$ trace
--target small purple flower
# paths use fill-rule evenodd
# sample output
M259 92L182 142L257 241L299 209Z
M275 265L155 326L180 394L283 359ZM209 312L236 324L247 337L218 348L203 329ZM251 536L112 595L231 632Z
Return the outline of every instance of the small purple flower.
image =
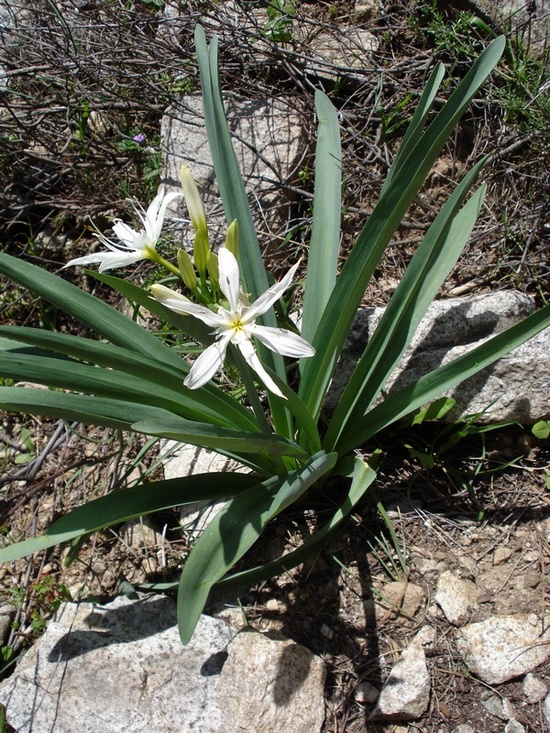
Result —
M135 142L142 143L145 141L145 136L143 133L139 133L134 136L133 139Z

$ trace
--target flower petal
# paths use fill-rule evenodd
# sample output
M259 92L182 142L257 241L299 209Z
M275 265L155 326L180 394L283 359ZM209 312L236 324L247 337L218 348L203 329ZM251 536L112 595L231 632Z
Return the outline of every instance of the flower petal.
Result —
M252 334L271 350L282 355L296 358L313 356L316 350L304 339L300 336L286 329L280 328L268 327L254 324L246 327L247 332Z
M299 265L299 261L289 270L280 282L276 283L256 299L242 315L242 319L243 323L248 323L254 320L259 316L263 314L281 297L284 292L290 285Z
M173 311L181 314L194 316L210 326L217 328L223 327L227 322L226 318L216 313L201 305L194 303L184 296L170 289L165 286L156 284L150 288L152 294L155 299L162 304Z
M233 343L238 347L248 364L256 373L264 385L274 394L286 400L283 394L273 380L266 371L261 362L250 339L241 331L239 336L233 339Z
M220 288L227 299L232 313L237 313L240 305L240 297L241 291L239 275L239 269L237 261L233 254L226 247L220 247L218 254L219 278L219 282Z
M222 367L226 355L229 338L222 338L211 345L200 355L194 363L188 375L184 381L184 385L190 389L198 389L208 382L216 372L216 371Z
M101 263L98 271L102 272L106 270L120 267L134 263L145 257L143 253L119 251L114 247L112 252L100 252L87 255L73 259L64 265L63 269L70 266L79 265L86 265L94 263Z
M160 237L166 211L169 204L175 199L181 196L182 192L177 191L165 194L161 192L152 201L147 210L144 222L145 229L150 245L155 246Z

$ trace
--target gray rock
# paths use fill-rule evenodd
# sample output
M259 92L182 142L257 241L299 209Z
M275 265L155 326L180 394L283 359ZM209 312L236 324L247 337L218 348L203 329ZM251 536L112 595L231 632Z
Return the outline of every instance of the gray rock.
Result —
M521 723L516 720L512 718L507 723L504 729L504 733L526 733L526 729Z
M169 441L165 441L162 448L169 456L163 461L164 475L165 479L169 479L204 473L239 472L250 472L249 468L238 462L220 454L197 446ZM225 505L225 501L205 501L181 506L180 511L181 524L187 532L196 536L201 533L217 512Z
M477 598L480 594L475 584L470 581L456 577L452 572L446 571L439 577L435 595L435 599L449 622L456 625L460 625L466 622L470 617L472 610L478 607Z
M373 704L377 699L379 695L379 690L367 681L358 683L354 693L354 699L361 704Z
M277 640L251 630L244 630L229 644L227 660L220 675L217 693L219 706L222 713L222 731L260 731L268 733L320 733L324 720L324 685L326 670L323 661L305 648L290 640Z
M6 642L10 633L12 624L16 610L15 606L9 603L4 603L0 605L0 646L4 645Z
M402 653L398 661L392 670L380 693L376 706L370 716L368 720L413 720L421 717L428 707L430 694L430 678L427 667L425 655L421 640L417 638Z
M453 733L476 733L473 727L468 724L460 724L455 728L453 729Z
M278 100L247 100L234 95L225 94L224 99L234 148L253 212L262 221L262 210L280 199L280 184L295 173L299 167L304 146L301 121L288 105ZM225 233L225 221L217 188L207 139L201 100L198 96L187 95L166 111L161 124L161 146L164 158L163 182L171 187L179 188L179 171L183 162L189 167L203 196L209 225L215 238Z
M303 60L306 71L311 74L330 80L335 80L343 76L360 80L365 73L372 73L372 67L368 63L369 54L377 50L379 45L376 36L364 29L352 26L348 27L340 26L336 31L330 32L323 31L318 34L303 39Z
M518 322L534 311L534 303L528 295L511 291L503 291L499 293L437 301L431 305L397 368L386 383L385 391L391 393L414 382L421 376L482 344L492 335L499 333ZM535 337L498 361L446 393L456 400L456 406L445 418L452 421L471 415L478 415L478 422L487 423L508 420L531 423L550 415L550 407L547 386L550 381L550 364L546 356L550 351L550 328ZM385 309L367 309L359 310L345 347L352 357L342 359L336 372L327 406L329 410L334 408L344 387L352 373L354 361L363 351Z
M220 733L220 709L214 692L228 643L234 634L224 622L203 615L189 646L182 646L176 626L175 604L170 598L157 596L134 603L123 597L103 606L64 604L37 644L24 656L13 676L0 685L0 700L7 708L7 720L20 733L35 731L42 733L103 733L198 730L202 733Z
M369 20L378 15L379 4L378 0L356 0L352 13L352 18L356 21L360 22Z
M548 688L545 682L532 673L528 673L523 680L523 693L528 703L533 704L541 701L548 693Z
M547 726L550 730L550 694L548 694L545 698L542 707L545 720Z
M406 616L413 618L424 601L425 598L423 589L419 586L413 583L404 581L396 581L385 584L377 590L376 602L374 608L376 621L378 625L389 618L393 618L401 612Z
M499 684L530 671L550 658L550 628L545 631L535 614L519 614L515 615L493 616L484 621L467 625L457 632L457 648L471 672L488 684Z

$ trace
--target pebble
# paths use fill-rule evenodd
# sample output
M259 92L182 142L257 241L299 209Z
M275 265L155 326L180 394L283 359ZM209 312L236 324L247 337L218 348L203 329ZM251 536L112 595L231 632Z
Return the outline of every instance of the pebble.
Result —
M523 680L523 693L528 703L533 704L542 700L548 692L548 687L542 680L532 673L528 673Z
M513 553L511 549L504 546L499 546L495 551L493 557L493 565L499 565L504 563L509 560Z
M355 690L354 696L355 700L359 703L369 704L373 704L377 699L379 695L379 690L367 681L365 681L358 684Z

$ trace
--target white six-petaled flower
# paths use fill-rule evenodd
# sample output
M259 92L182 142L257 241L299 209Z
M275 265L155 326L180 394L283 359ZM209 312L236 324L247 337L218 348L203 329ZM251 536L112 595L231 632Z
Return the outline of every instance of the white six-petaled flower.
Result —
M160 237L167 206L176 198L182 195L179 191L165 194L161 191L153 200L145 213L139 206L134 204L134 209L143 227L140 231L136 231L119 219L115 220L112 228L119 241L115 242L99 232L95 234L101 243L107 247L107 251L99 252L76 258L68 262L64 267L76 265L84 265L100 262L99 272L132 264L143 259L149 259L155 251L157 243Z
M153 285L151 290L155 299L177 313L194 316L215 329L216 341L199 356L183 384L191 389L196 389L208 382L224 362L229 344L233 343L240 351L248 364L256 373L265 386L273 393L284 398L280 390L264 368L257 354L252 339L256 338L271 350L282 355L297 358L314 356L315 349L300 336L286 329L264 326L255 323L257 318L268 311L290 285L298 265L294 265L281 281L271 287L250 305L241 288L238 264L233 254L223 246L218 252L219 270L219 285L229 305L229 310L219 305L216 313L161 285Z

